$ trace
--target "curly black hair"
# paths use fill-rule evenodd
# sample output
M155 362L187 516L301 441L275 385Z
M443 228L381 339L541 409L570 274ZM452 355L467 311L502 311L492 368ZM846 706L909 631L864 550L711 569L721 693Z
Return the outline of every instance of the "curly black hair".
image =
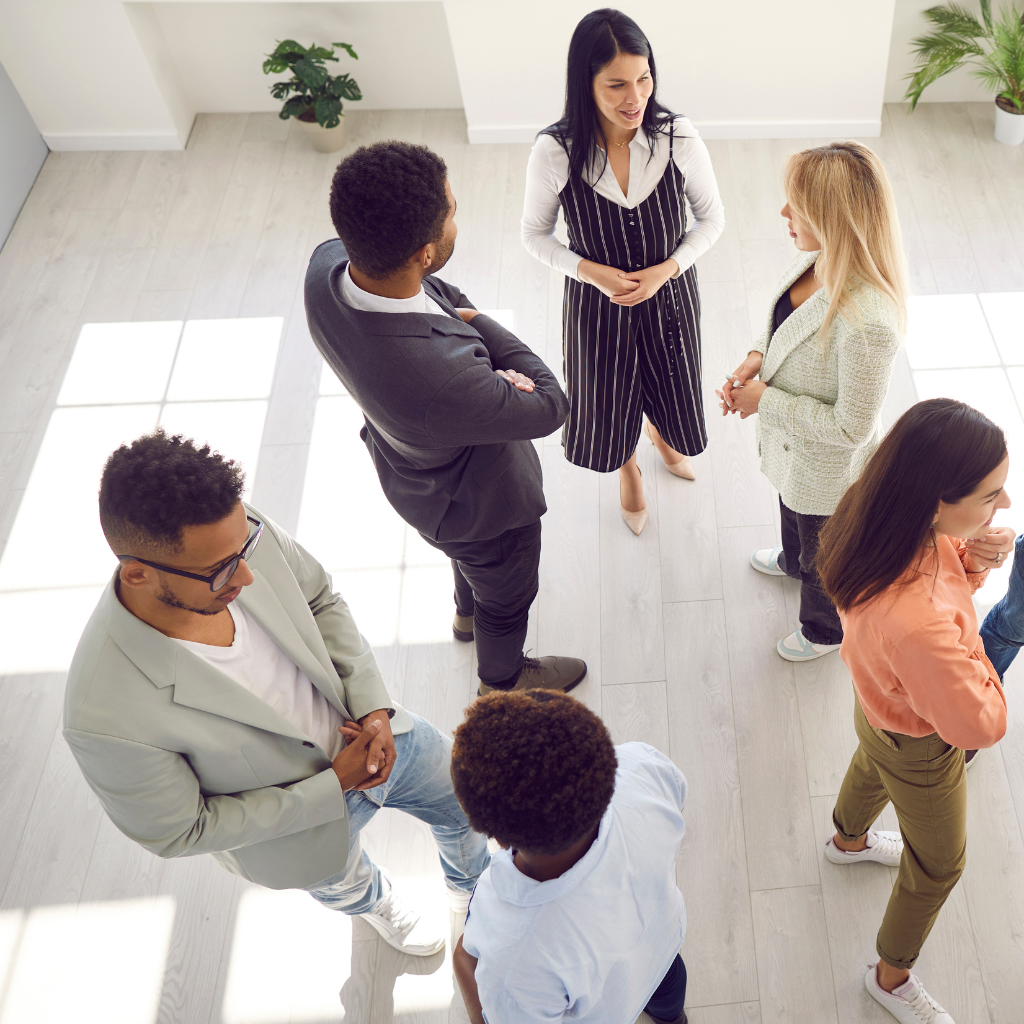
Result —
M400 269L419 248L441 239L450 204L445 187L447 168L442 158L425 146L391 140L360 147L338 165L333 178L330 196L330 210L333 223L354 265L371 278L380 279Z
M118 448L108 458L102 475L99 494L100 521L106 539L116 555L140 555L156 551L181 551L183 527L218 522L228 516L239 502L244 486L244 474L240 466L205 445L200 446L179 434L168 436L162 428Z
M582 838L600 821L613 796L617 760L611 738L603 722L582 703L560 691L535 689L527 691L494 692L467 707L465 721L456 728L450 767L455 791L473 829L515 849L538 854L558 854Z

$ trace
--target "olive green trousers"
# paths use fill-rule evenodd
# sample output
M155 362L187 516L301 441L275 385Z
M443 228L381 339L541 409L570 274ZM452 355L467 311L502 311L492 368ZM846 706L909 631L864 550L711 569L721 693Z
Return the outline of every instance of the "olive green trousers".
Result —
M966 861L966 781L964 751L946 744L937 734L916 738L872 728L856 700L855 722L859 743L843 782L832 817L839 836L852 841L864 835L890 800L897 815L904 844L898 875L877 937L876 948L880 958L895 968L909 968L914 964L942 906L962 874Z

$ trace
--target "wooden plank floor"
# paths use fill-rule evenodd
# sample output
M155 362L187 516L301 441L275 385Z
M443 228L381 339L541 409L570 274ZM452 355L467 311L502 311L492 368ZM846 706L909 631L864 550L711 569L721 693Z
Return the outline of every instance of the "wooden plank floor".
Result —
M798 596L791 582L758 576L747 564L749 551L778 537L776 497L758 471L751 424L709 415L710 441L694 484L669 476L645 439L639 448L651 518L639 540L620 521L615 477L587 473L564 462L556 435L540 442L548 497L539 596L531 615L530 647L586 657L591 672L576 694L605 718L616 741L643 739L668 753L689 778L688 830L676 869L688 906L689 1015L694 1024L848 1024L888 1020L861 985L893 876L881 868L836 869L821 856L834 798L854 744L850 679L837 656L802 667L780 661L772 647L795 623ZM323 370L306 331L300 285L309 251L332 234L326 200L335 158L315 153L291 124L263 115L201 115L184 153L51 153L0 258L0 553L16 523L81 327L86 324L280 317L280 343L251 482L254 503L304 540L332 571L370 638L395 697L445 730L455 727L475 688L473 650L446 640L450 583L444 561L389 515L355 434L356 409ZM162 862L132 845L110 825L79 773L58 731L64 674L19 668L0 655L0 1024L115 1020L127 1024L265 1024L465 1021L447 953L423 960L399 956L362 923L325 911L302 894L261 891L200 858ZM993 142L990 105L888 106L876 148L893 179L916 295L1024 292L1024 151ZM1012 1024L1024 1003L1024 712L1016 698L1024 667L1010 672L1011 730L970 774L970 863L919 960L918 973L958 1022ZM350 114L348 147L387 137L425 143L444 155L459 204L460 239L445 274L480 306L511 318L515 330L560 372L561 280L527 256L517 237L528 145L467 146L461 111L388 111ZM792 253L779 216L781 170L787 154L812 142L747 140L709 143L726 207L727 232L697 266L702 291L706 396L739 361L764 321L769 292ZM365 843L428 912L444 917L443 885L428 831L410 818L384 811L365 832ZM885 414L890 421L916 398L911 369L901 353ZM47 627L56 635L73 628L55 615ZM0 601L34 597L11 589Z

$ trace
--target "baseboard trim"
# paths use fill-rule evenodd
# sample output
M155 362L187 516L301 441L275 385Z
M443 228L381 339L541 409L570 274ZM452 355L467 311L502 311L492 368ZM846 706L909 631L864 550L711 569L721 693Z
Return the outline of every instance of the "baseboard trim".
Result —
M157 134L125 133L112 134L84 133L43 133L43 138L51 151L130 151L183 150L184 146L175 132Z
M721 121L693 122L704 139L832 139L858 137L865 138L879 137L881 133L881 119L864 121L836 121L832 122L796 121L762 122ZM533 143L538 132L547 126L539 124L513 124L509 125L472 125L467 128L469 142L473 144L506 143Z

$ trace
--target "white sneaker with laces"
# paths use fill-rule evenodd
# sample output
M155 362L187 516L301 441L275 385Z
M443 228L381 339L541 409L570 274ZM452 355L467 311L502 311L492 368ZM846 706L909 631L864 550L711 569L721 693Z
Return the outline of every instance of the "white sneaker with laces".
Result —
M888 993L877 982L876 965L871 965L864 980L869 993L902 1024L955 1024L954 1019L926 991L918 978L912 972L907 982Z
M388 892L384 900L374 911L358 915L369 924L394 948L404 953L417 956L428 956L441 950L445 943L444 936L424 922L418 914L398 898L392 885L390 875L382 868L381 873L387 884Z
M839 649L841 644L826 645L810 643L802 634L802 629L798 629L777 643L777 653L784 659L791 662L803 662L817 659Z
M783 548L763 548L753 552L750 559L751 565L758 571L768 575L777 576L786 576L787 572L779 567L779 559L783 552Z
M867 849L857 852L843 851L834 844L834 835L829 838L825 845L825 857L834 864L847 864L859 862L875 862L892 867L899 867L903 850L903 839L899 832L881 831L877 832L870 830L866 833Z
M447 889L450 910L451 932L451 948L453 952L460 936L464 933L467 916L472 893L459 890Z

